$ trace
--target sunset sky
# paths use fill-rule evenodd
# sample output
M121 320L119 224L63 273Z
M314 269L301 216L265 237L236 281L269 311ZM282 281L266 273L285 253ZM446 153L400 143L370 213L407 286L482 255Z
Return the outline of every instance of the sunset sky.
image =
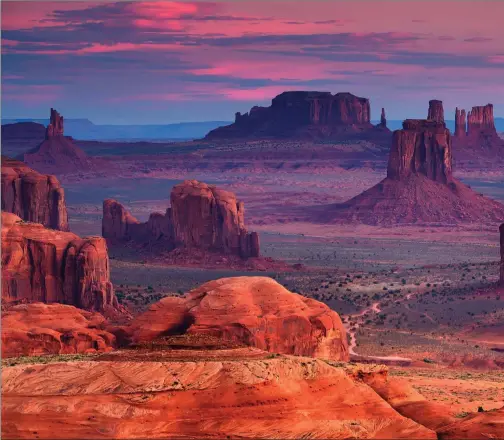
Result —
M233 120L235 111L247 112L252 105L269 105L271 98L285 90L347 91L371 99L372 119L378 119L381 106L386 108L388 118L426 117L427 101L434 98L444 100L446 119L452 119L455 106L466 108L493 102L495 116L504 116L504 1L430 1L426 0L382 1L269 1L246 0L229 2L45 2L2 1L2 118L47 118L51 107L55 107L67 118L88 118L97 124L160 124L184 121Z

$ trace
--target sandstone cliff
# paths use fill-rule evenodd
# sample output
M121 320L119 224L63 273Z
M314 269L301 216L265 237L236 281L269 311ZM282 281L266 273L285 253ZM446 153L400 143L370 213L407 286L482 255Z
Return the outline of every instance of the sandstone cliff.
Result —
M429 106L427 119L435 121L439 123L443 123L445 122L443 105L442 101L436 100L430 100L429 102Z
M456 107L455 114L455 129L454 136L457 138L464 138L466 135L466 113L464 109L460 110Z
M259 348L270 352L319 357L334 360L349 360L349 354L346 333L338 314L322 303L290 292L271 278L261 277L226 278L206 283L188 293L185 298L168 297L155 304L146 312L135 320L130 329L134 341L152 340L163 335L190 334L202 334Z
M109 276L109 263L105 239L98 237L80 238L74 234L46 229L42 224L26 223L13 214L2 212L2 303L28 302L61 303L74 305L88 310L105 311L118 305Z
M504 216L504 205L476 193L452 177L452 139L449 131L441 120L444 115L439 101L430 101L429 120L404 120L402 129L394 132L390 153L386 179L345 203L313 209L316 218L324 222L355 222L376 225L386 225L420 223L434 223L451 224L481 222L492 224L501 221Z
M493 104L488 104L484 106L478 106L472 107L472 110L468 112L467 119L467 136L476 136L484 132L489 133L493 133L497 134L495 127L493 111Z
M38 146L34 149L20 156L21 160L36 169L59 174L84 171L91 169L92 162L83 151L75 145L72 139L64 136L64 121L57 111L51 108L50 118L50 122L46 129L46 133L45 140Z
M21 162L2 156L1 197L1 210L17 215L26 221L40 223L49 228L65 231L69 230L64 194L64 190L55 176L39 174Z
M153 213L146 223L141 223L129 213L117 201L109 199L104 201L103 208L102 235L112 242L122 242L133 241L141 244L154 243L162 243L164 250L171 250L175 248L192 248L233 255L237 255L243 258L259 257L259 241L258 234L254 232L250 233L246 230L244 222L244 204L237 200L234 194L194 180L190 180L177 185L173 189L170 196L171 206L165 214Z
M206 139L254 137L326 137L344 132L358 132L375 129L370 122L370 104L368 99L358 97L350 93L338 93L333 95L329 92L303 91L283 92L274 98L270 107L253 107L247 114L235 113L235 123L228 126L220 127L208 133Z

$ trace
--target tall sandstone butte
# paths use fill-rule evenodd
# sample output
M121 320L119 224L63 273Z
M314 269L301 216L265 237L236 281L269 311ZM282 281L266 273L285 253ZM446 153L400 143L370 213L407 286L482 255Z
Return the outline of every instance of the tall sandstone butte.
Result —
M340 132L368 130L374 128L370 121L370 104L368 99L359 97L349 93L338 93L333 95L329 92L305 91L288 91L276 96L269 107L253 107L248 114L236 113L235 120L233 124L215 129L207 134L206 139L221 138L234 138L253 136L275 136L286 137L313 133L324 136Z
M416 120L408 119L403 122L403 129L394 131L387 172L387 178L402 180L413 174L421 174L432 180L446 184L452 180L452 157L450 133L443 122L439 122L435 120Z
M484 106L478 106L472 107L472 111L468 112L467 119L467 136L475 136L481 133L497 134L494 121L493 110L493 104L488 104Z
M42 170L57 173L63 173L85 171L91 168L92 162L82 150L74 144L72 139L64 136L64 119L57 111L51 108L50 117L50 122L46 129L45 139L42 143L32 150L22 155L21 159L29 165Z
M64 191L56 177L51 175L43 175L33 170L22 162L2 156L1 179L1 210L15 214L25 221L40 223L49 228L64 231L69 231L67 211L65 202Z
M502 224L501 224L499 229L500 231L500 258L500 285L504 287L504 223Z
M429 120L433 120L440 123L444 123L445 122L444 117L444 112L443 105L442 101L438 100L430 100L429 103L428 115L427 119Z
M460 109L456 108L455 113L455 132L454 134L456 138L464 138L466 135L466 112L464 109L458 110Z
M28 302L63 303L76 306L80 308L102 312L118 306L109 274L109 262L106 243L102 237L80 238L75 234L47 229L41 224L25 223L14 214L2 212L2 302L7 303Z
M244 217L244 204L236 199L235 194L195 180L187 180L173 188L170 196L171 206L165 214L157 213L151 214L147 222L141 223L126 210L121 204L114 200L108 199L103 202L102 235L112 242L123 242L130 241L141 243L163 242L166 250L171 250L175 248L194 248L228 254L237 255L243 258L259 257L259 241L258 234L254 232L249 233L245 228Z
M429 112L431 119L421 120L406 119L403 123L403 129L394 131L387 172L387 177L376 185L343 204L314 209L316 218L324 222L355 222L375 225L416 224L442 223L449 224L484 222L488 224L494 224L504 219L504 205L474 192L468 187L454 178L452 174L452 141L450 133L441 119L443 112L438 101L431 101Z

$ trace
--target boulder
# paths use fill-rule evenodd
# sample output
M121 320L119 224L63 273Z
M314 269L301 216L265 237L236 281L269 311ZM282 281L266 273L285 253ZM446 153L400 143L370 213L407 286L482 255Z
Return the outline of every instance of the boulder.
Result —
M22 162L2 156L1 196L1 210L18 215L23 220L42 224L46 227L63 231L69 230L64 191L56 177L51 175L44 175L35 171Z
M80 238L75 234L47 229L42 224L24 222L14 214L2 212L2 303L28 302L61 303L74 305L81 308L103 312L117 308L118 304L109 275L109 262L106 243L102 237Z
M146 312L134 320L129 331L134 342L150 341L163 336L186 334L204 335L259 348L269 352L318 357L326 359L348 361L349 355L346 332L337 313L321 302L290 292L271 278L262 277L225 278L209 282L189 292L184 298L168 297L155 304Z

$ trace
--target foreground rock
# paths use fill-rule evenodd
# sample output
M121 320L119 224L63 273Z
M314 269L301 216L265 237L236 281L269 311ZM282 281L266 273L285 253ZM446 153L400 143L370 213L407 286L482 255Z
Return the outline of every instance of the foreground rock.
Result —
M442 440L475 439L497 439L504 438L504 407L496 410L472 414L439 430L438 434L438 438Z
M290 292L271 278L261 277L237 277L211 281L189 292L185 298L168 297L158 302L134 321L129 331L134 341L149 341L162 336L182 334L202 334L259 348L271 352L320 357L325 359L340 360L349 360L349 355L346 334L338 314L322 303Z
M50 118L50 122L46 130L45 140L34 149L21 155L21 160L30 166L43 171L59 174L87 171L92 168L92 163L84 152L74 144L72 139L64 136L64 121L62 116L55 110L51 108Z
M59 303L71 304L81 308L105 312L109 310L113 311L118 305L109 276L109 263L106 242L102 237L79 238L76 234L46 229L42 224L26 223L13 214L2 212L2 303L30 302Z
M22 162L2 156L1 197L1 210L15 214L26 221L40 223L49 228L65 231L69 231L64 191L58 180L55 176L41 174L33 170Z
M135 218L117 201L109 199L103 202L102 236L114 243L134 242L146 245L154 245L168 251L178 248L195 249L238 256L242 258L259 257L259 240L257 232L247 233L244 222L244 204L236 199L235 194L195 180L187 180L173 188L170 196L171 206L164 214L153 212L146 223L141 223Z
M22 304L10 307L2 313L2 357L33 356L56 354L96 353L110 351L115 344L115 336L105 330L106 322L102 315L82 310L69 305L35 303L31 304Z
M196 361L198 352L188 351L185 358L161 361L129 361L127 353L118 353L116 361L73 362L42 365L20 365L2 369L3 396L2 403L3 416L2 433L3 437L84 438L233 438L420 438L436 439L434 432L401 415L358 378L358 371L330 365L320 360L282 356L243 357L243 351L237 350L231 360L214 353L214 360Z
M323 138L345 133L372 131L376 128L370 123L370 104L368 99L358 97L350 93L338 93L333 95L329 92L303 91L292 91L283 93L273 98L271 107L253 107L249 113L242 114L237 113L233 124L215 129L209 132L205 139L220 139L257 137L262 138L277 138L294 137ZM381 129L386 128L386 122L382 113Z
M391 226L397 224L433 224L484 223L492 224L501 221L504 217L504 205L478 194L452 176L452 148L451 135L444 123L433 119L427 120L404 120L402 130L394 131L386 178L373 187L343 204L315 209L315 216L324 222L356 222L374 225ZM443 115L438 103L431 103L430 115L440 120Z

